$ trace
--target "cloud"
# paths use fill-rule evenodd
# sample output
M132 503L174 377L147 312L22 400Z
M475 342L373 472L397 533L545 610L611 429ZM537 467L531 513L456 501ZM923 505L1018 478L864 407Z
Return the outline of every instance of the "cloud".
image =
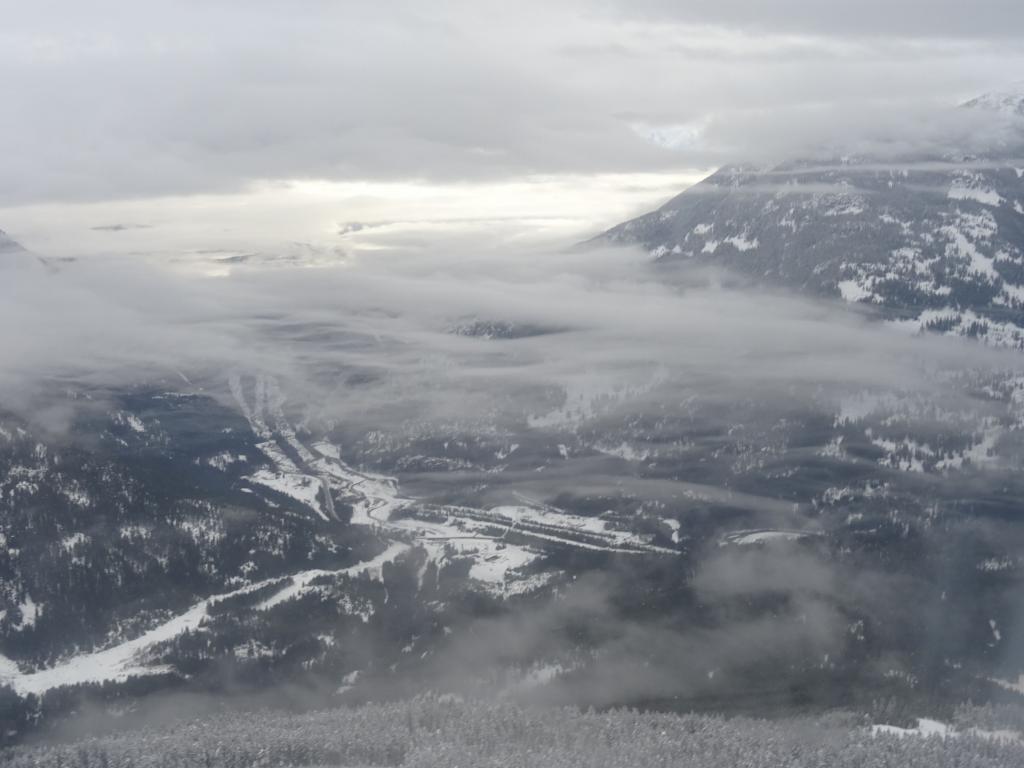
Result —
M721 25L747 30L798 33L844 37L868 37L1020 39L1024 23L1024 10L1014 0L982 0L969 6L954 0L913 0L894 3L871 0L857 4L823 3L812 0L781 0L768 5L752 0L690 0L680 3L669 0L640 0L636 2L610 4L626 17L644 16L652 18Z
M121 256L136 260L142 255L179 261L212 248L242 253L279 251L295 241L309 242L327 251L341 246L353 250L447 247L453 241L460 250L546 242L556 247L597 234L609 224L645 212L706 174L668 172L664 173L543 176L487 182L425 182L349 181L262 182L237 192L62 204L50 203L0 209L0 220L24 245L52 257ZM148 223L153 228L116 231L95 230L96 221ZM343 231L353 221L360 229Z
M955 166L957 158L972 158L965 164L992 165L992 161L979 158L1012 156L1018 159L1024 152L1024 118L977 109L936 108L926 104L901 104L876 101L841 104L807 104L765 109L738 110L709 117L699 126L683 126L679 132L670 126L645 126L647 133L682 154L692 153L713 164L749 162L767 163L847 156L865 157L881 164L887 162L903 167L935 168ZM751 136L751 125L758 126L757 141Z
M602 4L529 2L511 7L455 1L423 7L415 3L304 3L301 14L283 2L174 3L142 11L132 2L105 0L87 10L67 0L47 0L11 9L0 36L6 119L0 127L0 201L9 205L38 201L94 200L234 191L261 179L415 179L437 181L521 178L530 174L626 173L707 166L721 155L694 146L684 155L638 134L633 125L678 126L713 119L747 126L742 149L757 143L750 114L788 114L788 124L799 126L805 107L852 104L862 113L885 114L895 103L951 103L997 84L1024 63L1015 4L990 2L979 8L949 3L888 5L877 13L839 10L832 4L788 1L778 8L754 3Z
M703 564L693 581L693 587L702 598L713 600L771 593L808 593L823 596L835 596L837 592L835 569L808 551L798 547L787 548L781 555L777 547L767 549L755 547L728 550L712 554Z
M436 686L494 694L493 682L481 691L481 681L493 679L500 671L545 661L561 672L543 687L512 685L504 693L527 699L584 706L611 706L671 699L696 706L709 695L742 696L748 706L756 706L766 687L774 704L802 670L814 665L827 653L838 655L843 647L844 621L834 604L790 588L784 591L789 601L764 612L750 608L708 621L707 611L716 601L707 601L697 610L685 589L678 593L674 604L657 611L637 604L638 594L646 586L641 575L612 567L605 572L590 571L564 586L547 602L512 605L494 617L470 618L427 665ZM789 680L772 679L772 670L785 669ZM757 592L745 592L742 597L750 600Z
M144 224L122 223L117 224L101 225L91 227L91 230L101 232L121 232L129 230L150 229L151 225Z
M847 394L876 389L936 396L955 387L935 371L1020 366L1012 356L951 339L906 337L843 307L768 291L726 287L717 275L700 273L678 280L656 270L642 252L625 250L565 252L513 247L469 246L459 242L411 251L377 251L320 259L304 249L285 261L255 255L240 263L226 262L219 253L201 255L177 268L94 258L64 264L55 274L41 267L7 270L0 291L0 323L25 330L0 340L0 363L7 393L36 391L40 383L57 380L98 387L158 379L181 369L191 379L221 386L229 369L279 376L296 403L316 404L317 416L378 429L406 430L413 425L525 422L561 428L698 397L706 405L748 399L753 392L762 403L805 394L827 411ZM453 333L453 329L474 321L535 330L503 339ZM366 384L350 387L343 382L357 371ZM206 277L195 265L205 263L221 277Z

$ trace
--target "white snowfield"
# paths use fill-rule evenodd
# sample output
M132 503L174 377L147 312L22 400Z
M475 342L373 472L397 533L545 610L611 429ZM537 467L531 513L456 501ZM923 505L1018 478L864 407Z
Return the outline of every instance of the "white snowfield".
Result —
M291 584L260 603L256 606L257 610L266 610L286 601L298 598L316 589L311 583L321 577L330 576L367 574L371 579L381 580L383 567L385 563L393 562L399 555L409 549L408 545L398 542L393 542L383 553L370 560L345 569L335 570L313 569L293 575Z
M21 695L34 694L38 695L56 687L86 683L120 682L136 676L147 676L169 671L165 666L146 664L146 653L158 644L172 639L188 631L197 630L208 616L208 608L219 600L248 593L280 580L274 577L231 592L212 596L198 603L188 610L134 639L101 651L75 656L51 668L28 673L21 672L15 663L0 655L0 682L10 685ZM371 577L379 578L384 563L392 561L409 547L400 543L393 543L387 550L371 560L337 571L311 570L292 575L292 583L260 604L257 608L268 608L286 600L300 596L315 578L326 575L356 575L367 571Z
M519 592L528 585L539 586L535 581L523 580L516 587L517 571L535 560L540 553L530 548L505 542L502 537L489 536L475 530L486 526L466 522L451 514L455 508L431 508L431 520L399 514L414 501L399 495L397 480L375 473L355 470L336 458L325 456L315 464L331 487L353 498L352 524L375 526L386 533L390 531L404 539L412 539L427 552L430 559L440 564L450 553L474 558L469 577L486 584L490 589L502 592Z
M871 299L875 293L863 284L855 280L844 280L837 283L842 297L845 301L853 303Z
M873 735L886 734L905 736L921 736L925 737L936 736L944 738L953 733L950 726L939 721L919 717L917 727L912 729L906 729L890 725L873 725L871 729Z
M812 531L766 530L757 530L755 531L737 531L727 535L720 541L719 546L725 546L730 544L740 546L747 546L771 542L792 542L811 537L821 535Z
M949 199L958 200L972 200L988 206L999 206L1006 201L995 191L983 185L983 177L979 174L964 172L960 177L954 180L948 193Z
M322 485L319 479L311 476L297 473L289 473L265 469L261 469L244 479L256 484L263 486L294 499L310 508L320 517L325 520L329 520L320 503L319 496Z
M1022 741L1022 734L1017 731L1006 729L990 731L973 727L965 731L958 731L946 723L926 718L919 718L917 727L908 729L890 725L871 725L871 732L873 736L886 735L892 735L904 737L937 737L943 739L955 739L965 735L993 741L1010 741L1015 742Z
M1024 695L1024 675L1020 675L1016 681L1012 681L995 678L990 678L990 681L1007 690L1015 692Z

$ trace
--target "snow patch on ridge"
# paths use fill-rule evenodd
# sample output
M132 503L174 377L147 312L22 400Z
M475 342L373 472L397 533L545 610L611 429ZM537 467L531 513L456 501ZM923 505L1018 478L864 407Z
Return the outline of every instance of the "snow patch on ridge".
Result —
M307 475L262 469L245 478L250 482L263 486L294 499L312 509L324 520L330 520L322 507L320 496L322 485L320 479Z
M1005 202L1004 198L993 190L979 185L976 179L957 178L953 183L947 195L949 199L958 200L971 200L986 205L996 207Z
M860 283L854 280L846 280L838 282L838 288L843 299L848 302L854 303L873 298L873 292L865 287Z
M742 235L738 236L734 236L723 239L723 242L730 244L740 252L744 252L755 249L759 247L759 241L756 237L752 239L748 239L746 235Z

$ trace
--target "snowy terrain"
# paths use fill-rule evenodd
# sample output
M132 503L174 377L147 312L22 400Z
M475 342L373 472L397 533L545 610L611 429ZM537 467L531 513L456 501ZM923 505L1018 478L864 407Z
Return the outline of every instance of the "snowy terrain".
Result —
M146 652L158 644L199 628L208 617L210 606L221 600L255 591L281 580L272 579L223 594L212 596L134 639L97 652L75 656L53 667L29 673L22 673L14 662L0 655L0 682L9 685L20 694L40 694L52 688L83 683L99 683L109 681L124 681L131 677L158 674L169 670L165 667L153 666L146 663ZM266 609L286 600L293 599L310 589L309 583L317 577L325 575L352 575L363 573L378 578L382 564L391 561L408 547L396 542L375 559L334 572L314 570L297 573L292 578L293 582L259 605L259 609Z

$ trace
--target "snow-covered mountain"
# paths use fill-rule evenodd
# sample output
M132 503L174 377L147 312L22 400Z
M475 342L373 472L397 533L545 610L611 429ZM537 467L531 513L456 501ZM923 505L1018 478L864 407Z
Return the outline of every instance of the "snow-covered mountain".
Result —
M975 108L991 110L1003 115L1018 116L1024 115L1024 81L1019 81L1004 88L988 92L967 102L964 106L971 108Z
M1024 152L1004 147L987 157L950 154L879 160L868 156L794 160L766 167L727 166L652 212L617 226L597 238L601 241L641 245L659 259L721 266L757 280L820 296L831 296L880 308L889 319L909 329L982 337L993 345L1024 347ZM988 94L964 106L1024 115L1024 89Z

